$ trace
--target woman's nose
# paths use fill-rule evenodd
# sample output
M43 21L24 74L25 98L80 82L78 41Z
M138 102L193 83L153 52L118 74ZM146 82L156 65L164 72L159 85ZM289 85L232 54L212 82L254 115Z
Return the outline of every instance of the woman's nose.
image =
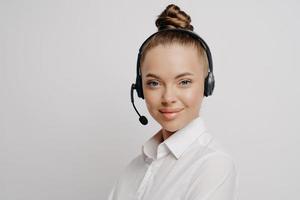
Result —
M163 92L162 97L162 104L167 104L176 102L176 94L174 90L172 90L174 89L170 87L166 87Z

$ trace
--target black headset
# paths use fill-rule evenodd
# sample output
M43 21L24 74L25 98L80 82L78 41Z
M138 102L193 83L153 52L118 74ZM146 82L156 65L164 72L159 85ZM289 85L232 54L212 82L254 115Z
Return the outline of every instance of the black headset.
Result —
M211 53L209 48L205 41L198 35L195 32L188 30L180 28L170 28L168 29L160 30L154 33L147 38L143 43L139 49L139 51L137 60L136 77L136 82L131 85L131 101L135 110L139 116L139 120L141 124L145 125L149 122L145 116L141 116L134 105L133 90L136 89L138 97L144 99L144 96L142 86L142 79L140 65L141 52L143 47L152 37L158 33L165 31L173 31L185 33L189 34L189 35L195 39L200 42L201 46L203 47L205 51L207 56L208 62L209 71L207 76L205 79L204 92L204 96L207 97L211 95L212 95L215 85L215 81L213 73L213 65Z

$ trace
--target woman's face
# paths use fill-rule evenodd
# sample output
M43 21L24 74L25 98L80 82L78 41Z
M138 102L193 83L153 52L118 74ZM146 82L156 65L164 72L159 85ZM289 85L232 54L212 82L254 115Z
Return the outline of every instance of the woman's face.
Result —
M199 115L204 92L204 84L203 63L202 59L199 55L195 47L191 46L183 46L179 44L171 44L173 45L164 46L160 45L153 48L148 51L142 64L141 68L144 97L148 110L151 115L162 127L166 132L175 132L182 128Z

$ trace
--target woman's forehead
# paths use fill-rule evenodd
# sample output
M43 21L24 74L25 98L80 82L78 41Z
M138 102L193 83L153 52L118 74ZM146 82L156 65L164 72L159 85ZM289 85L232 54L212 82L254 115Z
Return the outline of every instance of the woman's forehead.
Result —
M147 69L147 68L151 68L156 69L154 68L171 67L186 67L195 65L199 65L201 63L201 59L197 51L197 49L191 46L174 45L168 46L164 46L160 45L155 47L154 47L147 52L144 62L142 64L142 68Z
M142 71L146 72L150 71L154 71L158 72L162 71L174 71L178 73L180 71L192 71L197 70L202 63L201 59L197 51L197 49L191 46L174 45L166 46L159 45L159 46L154 47L148 51L142 64Z

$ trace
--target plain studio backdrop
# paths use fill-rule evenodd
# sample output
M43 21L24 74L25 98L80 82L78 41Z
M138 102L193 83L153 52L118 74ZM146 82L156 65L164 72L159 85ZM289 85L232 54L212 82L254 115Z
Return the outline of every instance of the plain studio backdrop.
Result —
M216 85L213 95L204 99L201 113L211 134L225 146L237 162L240 177L239 188L239 199L248 200L256 199L265 200L299 199L300 164L299 159L300 147L299 106L300 98L299 80L300 48L300 4L297 0L281 1L264 0L260 1L152 1L114 1L86 0L82 1L60 0L29 0L25 1L1 0L0 7L0 200L98 200L106 199L109 191L123 169L131 160L141 152L141 145L160 128L159 124L151 117L146 108L145 102L135 94L136 105L140 112L148 117L150 123L146 126L141 125L130 101L130 86L135 80L137 52L142 42L151 34L157 30L154 23L156 18L169 3L174 3L191 16L195 31L206 40L212 52Z

